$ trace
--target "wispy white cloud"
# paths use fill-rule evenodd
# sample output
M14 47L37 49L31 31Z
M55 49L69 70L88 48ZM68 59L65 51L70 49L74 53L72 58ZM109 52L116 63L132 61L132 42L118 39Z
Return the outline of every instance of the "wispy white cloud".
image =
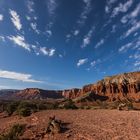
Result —
M120 52L124 52L128 50L133 44L131 41L130 43L129 43L125 45L124 44L121 48L120 47L118 51Z
M16 36L8 36L9 41L10 40L17 45L24 48L25 49L29 51L30 51L30 46L25 40L24 36L18 35Z
M1 14L0 15L0 21L3 21L4 16Z
M56 50L54 49L50 49L49 52L49 56L53 56L54 55Z
M18 35L16 36L7 36L7 38L15 44L29 51L35 53L38 57L38 55L42 55L49 56L50 57L55 55L56 50L53 48L51 48L41 47L39 43L37 41L36 45L27 43L24 37L25 36Z
M39 18L36 16L34 16L33 19L36 20Z
M70 36L74 35L75 36L79 35L80 31L80 28L83 27L88 17L88 16L90 13L92 9L92 0L82 0L82 1L84 4L84 6L80 15L77 21L77 28L72 31L72 35ZM86 36L84 40L83 38L83 45L85 41L85 44L89 42L89 38L86 38ZM68 39L67 39L66 42L70 40ZM83 47L85 46L81 46Z
M103 45L105 41L106 40L102 39L95 45L95 48L97 48L102 45Z
M131 42L128 43L122 46L117 50L122 53L123 52L125 52L129 49L140 51L139 49L140 47L140 37L137 38ZM135 56L136 56L136 55L135 54Z
M129 29L128 30L122 37L122 38L126 38L127 37L131 34L138 30L139 28L140 30L140 21L136 22L135 22L133 26Z
M113 25L111 31L111 33L115 33L116 31L117 25Z
M88 62L88 58L86 58L78 60L77 67L78 67Z
M107 3L105 7L105 11L106 13L110 13L110 11L112 7L112 5L116 2L118 1L116 0L107 0Z
M140 14L140 2L133 11L128 14L127 14L121 18L121 22L125 24L126 23L130 20L130 23L132 23L135 18Z
M93 68L96 64L96 61L95 60L91 62L90 64Z
M135 49L135 53L134 51L129 57L129 60L130 58L133 63L132 70L133 68L136 72L136 70L140 70L140 48L139 50L140 46L140 40L137 40L136 45L137 43L138 47L133 47L132 45L132 49ZM140 39L140 38L139 37L139 39Z
M0 70L0 78L4 78L9 79L16 80L24 82L38 83L42 83L42 81L40 81L32 79L32 75L31 74L27 74L15 72L12 71Z
M17 29L17 30L21 30L22 26L19 15L18 15L16 11L10 9L9 12L11 16L11 20L14 25Z
M77 22L78 24L83 25L88 17L88 15L92 9L91 2L91 0L83 0L83 1L85 4L85 6L80 16L80 18Z
M51 16L55 14L55 11L57 7L57 3L56 0L47 0L46 3L47 1L47 6L48 12L50 15Z
M10 87L5 85L0 85L0 90L5 89L14 89Z
M134 66L137 66L135 67L140 66L140 61L136 61L134 64Z
M50 56L50 57L54 55L56 50L52 48L50 49L49 49L45 47L41 47L40 50L40 52L44 55Z
M31 17L30 16L26 16L26 18L29 22L31 19Z
M67 34L66 37L66 42L70 42L69 41L72 35L71 34Z
M63 58L63 55L61 54L58 55L60 56L58 57Z
M83 42L81 46L83 48L88 46L86 45L89 45L91 41L91 39L93 32L95 29L95 27L93 25L92 27L87 34L88 35L85 35L84 39L83 37Z
M46 31L49 36L53 35L52 34L52 31L50 30L48 30Z
M27 3L27 7L30 13L34 12L34 2L30 0L28 0Z
M5 42L5 37L0 35L0 40L4 42Z
M35 23L30 23L32 29L38 34L41 32L37 29L37 24Z
M52 36L52 34L53 34L51 30L47 30L46 33L48 38Z
M99 59L92 61L90 64L91 67L94 67L102 61Z
M46 28L48 32L47 33L47 39L48 37L47 41L52 35L52 30L51 29L54 24L56 16L56 10L59 4L58 2L60 1L54 0L46 0L46 4L49 17L49 22L46 27Z
M80 31L79 30L75 30L74 33L75 37L76 36L78 35Z
M121 3L119 3L119 5L113 9L113 11L111 17L116 17L119 13L123 13L127 12L130 7L132 6L133 2L133 0L127 0L127 2L123 4Z

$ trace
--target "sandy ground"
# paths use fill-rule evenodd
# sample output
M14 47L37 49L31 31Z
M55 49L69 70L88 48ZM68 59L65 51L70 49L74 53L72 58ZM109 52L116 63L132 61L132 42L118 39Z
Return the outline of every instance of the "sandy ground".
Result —
M20 118L19 116L6 117L5 119L1 113L0 115L0 131L1 135L5 131L11 126L15 123L20 123L27 124L27 127L25 132L24 133L23 137L28 139L37 140L140 140L140 112L138 111L129 111L107 110L103 110L99 109L101 110L53 110L38 112L34 114L33 114L29 117L24 118ZM44 132L48 122L50 116L52 116L55 115L57 119L63 120L67 125L67 130L60 134L50 135L45 135L44 138L41 138L42 133Z

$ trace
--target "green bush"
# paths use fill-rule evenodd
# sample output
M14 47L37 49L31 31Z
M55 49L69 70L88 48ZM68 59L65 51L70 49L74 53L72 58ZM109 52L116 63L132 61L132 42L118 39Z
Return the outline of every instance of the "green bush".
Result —
M133 110L134 109L133 104L134 103L131 102L127 103L127 106L129 110Z
M13 103L9 103L6 108L6 112L7 112L9 116L13 114L16 110L18 106L19 103L17 102L11 102Z
M19 138L18 137L22 135L24 133L25 125L21 124L17 124L13 125L14 126L10 129L9 133L5 134L6 135L1 135L0 138L0 140L19 140Z
M19 115L25 117L29 116L33 113L31 112L36 112L37 110L37 105L34 103L32 103L28 101L21 101L17 109L18 116Z
M18 115L25 117L30 116L32 113L31 109L26 107L27 108L22 108L18 109Z
M77 107L72 100L68 100L64 105L64 109L79 109Z
M29 108L33 111L36 112L37 110L37 105L36 104L31 102L32 101L21 101L18 107L18 109L25 108Z

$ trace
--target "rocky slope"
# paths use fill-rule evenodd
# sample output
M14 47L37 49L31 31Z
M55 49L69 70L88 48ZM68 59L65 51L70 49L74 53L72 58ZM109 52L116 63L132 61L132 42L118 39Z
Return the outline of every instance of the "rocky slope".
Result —
M51 98L56 99L63 98L62 93L61 95L62 92L61 91L49 90L45 90L34 88L26 88L28 89L21 90L21 91L16 93L15 96L17 99L44 99Z
M107 77L106 77L100 81L97 82L97 83L84 86L82 89L74 89L63 91L63 96L67 98L75 99L75 98L84 96L86 93L91 92L92 92L93 96L97 95L101 96L98 99L100 100L105 99L110 101L121 100L125 98L133 100L138 101L140 100L140 72L133 72L131 73L126 73L113 76Z
M19 99L23 100L22 99L32 100L33 99L40 99L38 100L46 99L50 98L55 99L63 98L62 93L62 91L48 90L44 90L36 88L26 88L28 89L20 90L0 90L0 99L6 100L17 99L17 100Z

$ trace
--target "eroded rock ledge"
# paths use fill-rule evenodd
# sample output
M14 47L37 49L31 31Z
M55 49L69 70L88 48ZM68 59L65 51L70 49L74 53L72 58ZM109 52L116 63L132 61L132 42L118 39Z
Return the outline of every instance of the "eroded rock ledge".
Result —
M86 85L81 89L76 89L64 90L62 93L63 96L67 98L74 99L74 98L82 96L88 92L93 92L91 93L96 94L102 96L106 96L109 101L120 100L121 100L124 98L133 99L131 100L139 101L140 99L140 72L133 72L131 73L126 73L113 76L107 77L106 77L102 80L101 80L94 84Z

